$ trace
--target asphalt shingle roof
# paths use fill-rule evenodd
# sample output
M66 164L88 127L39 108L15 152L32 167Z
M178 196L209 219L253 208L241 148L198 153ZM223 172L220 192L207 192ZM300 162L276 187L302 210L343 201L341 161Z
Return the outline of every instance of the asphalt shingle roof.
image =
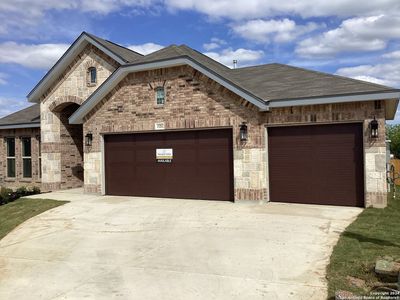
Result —
M381 92L396 91L394 88L363 81L316 71L301 68L282 64L275 63L243 68L231 69L221 64L207 56L185 45L172 45L152 53L136 59L131 63L136 64L147 63L181 57L188 57L242 89L265 101L288 99L296 99L351 94Z
M87 35L96 41L115 54L121 58L127 63L134 61L139 58L143 57L143 55L127 48L107 40L103 39L92 34L90 34L86 32Z
M0 126L10 125L29 124L40 124L40 104L34 104L34 105L11 114L0 119Z
M330 74L277 63L267 64L257 66L231 69L207 56L185 45L171 45L154 52L147 55L143 55L124 47L109 41L85 32L90 37L112 52L126 62L126 65L134 65L186 57L201 65L216 75L233 84L240 89L260 99L265 101L297 99L329 96L400 91L390 87ZM40 118L39 105L32 106L0 119L0 125L6 125L26 123L40 123Z
M363 81L330 74L301 68L277 63L269 64L251 67L241 68L231 70L232 76L246 89L254 92L266 101L271 100L307 98L349 94L390 91L396 90L394 88Z

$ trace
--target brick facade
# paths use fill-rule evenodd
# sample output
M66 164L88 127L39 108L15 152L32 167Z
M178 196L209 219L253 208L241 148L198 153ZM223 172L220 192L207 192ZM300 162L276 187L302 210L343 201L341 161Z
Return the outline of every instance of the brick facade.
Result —
M266 141L269 126L279 126L349 122L363 122L364 133L365 189L366 206L384 207L386 203L385 129L385 104L377 105L373 102L365 102L304 106L274 109L268 112L260 112L256 107L189 66L183 66L132 73L125 78L85 116L83 125L68 125L68 118L112 73L118 67L117 63L92 46L87 46L70 65L56 83L46 92L41 100L42 173L42 187L45 191L77 187L84 185L86 192L101 193L103 188L102 141L102 134L154 131L155 123L163 122L166 130L184 130L212 128L233 128L234 201L249 200L263 202L268 201L268 149ZM32 139L33 155L32 160L33 174L32 183L40 182L38 175L38 140ZM378 139L371 139L369 135L369 122L375 117L379 121L380 134ZM166 103L160 106L156 104L155 89L162 85L166 92ZM247 122L249 139L245 144L239 141L239 127L242 122ZM87 80L87 69L93 66L97 68L97 85L89 84ZM25 129L28 131L1 131L2 135L14 134L19 136L27 134L31 130L32 137L40 134L38 129ZM84 135L89 132L93 134L92 146L88 147L83 145ZM6 181L4 159L0 162L0 180ZM17 153L20 153L20 142L17 141ZM21 167L17 161L17 171L22 172ZM0 146L4 148L4 142L2 138ZM18 176L15 184L21 182ZM3 159L5 152L1 152Z
M90 170L90 176L85 176L86 191L101 193L102 176L101 155L101 134L128 132L153 131L156 122L164 122L166 130L177 129L188 130L186 129L217 127L233 127L235 201L245 200L268 201L268 168L267 157L268 151L265 140L267 126L349 122L362 122L364 126L364 144L366 165L365 176L366 206L385 206L386 193L385 170L380 163L385 155L382 147L385 147L384 119L385 111L384 105L375 110L374 102L364 102L308 106L279 109L273 109L269 112L262 112L236 95L190 67L184 66L165 69L135 73L128 76L87 115L84 121L84 133L91 132L94 138L91 148L85 147L85 169ZM369 137L369 122L375 116L380 124L380 137L375 141ZM162 84L166 90L166 102L164 106L157 106L155 102L155 88ZM243 122L247 122L249 133L249 140L243 145L239 140L239 125Z
M3 186L14 189L22 186L31 187L33 186L40 187L41 185L39 161L40 128L27 128L25 129L10 129L0 130L0 186ZM22 145L21 138L24 137L31 137L31 148L32 174L31 178L23 178L22 155ZM7 161L6 157L7 153L7 146L5 140L6 137L11 137L15 138L15 162L16 178L7 178Z

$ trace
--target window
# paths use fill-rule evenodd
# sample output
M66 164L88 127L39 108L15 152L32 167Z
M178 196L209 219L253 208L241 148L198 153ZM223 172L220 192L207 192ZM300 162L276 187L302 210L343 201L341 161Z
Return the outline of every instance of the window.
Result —
M15 169L15 138L6 138L7 154L7 177L15 177L16 174Z
M29 137L25 137L21 139L22 145L22 155L23 173L23 177L26 178L31 178L32 176L32 168L31 149L31 138Z
M90 67L88 70L88 84L96 84L97 82L97 71L95 67Z
M41 168L42 164L41 155L41 141L40 136L37 136L38 144L38 163L39 161L38 168L39 168L38 172L40 179L42 176L42 172Z
M165 103L165 91L163 87L158 87L160 88L156 88L156 104L159 105L164 105Z

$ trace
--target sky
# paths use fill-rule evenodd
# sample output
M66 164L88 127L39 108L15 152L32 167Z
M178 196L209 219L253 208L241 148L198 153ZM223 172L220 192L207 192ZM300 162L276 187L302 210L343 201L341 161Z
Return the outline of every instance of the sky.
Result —
M170 44L185 44L231 67L234 59L238 60L238 67L276 62L322 71L400 88L400 0L284 0L102 0L0 0L0 117L28 106L26 96L83 30L145 54L150 53ZM400 112L398 112L392 123L400 123Z

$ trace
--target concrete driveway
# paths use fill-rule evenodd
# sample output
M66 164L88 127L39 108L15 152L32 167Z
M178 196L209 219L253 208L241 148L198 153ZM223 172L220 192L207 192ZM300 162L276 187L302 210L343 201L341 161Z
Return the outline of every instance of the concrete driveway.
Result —
M336 242L339 234L362 210L355 208L333 207L271 203L267 205L252 205L207 201L83 195L80 190L46 194L41 197L72 201L67 204L30 219L0 241L0 299L142 299L146 300L209 299L325 299L326 295L325 269L333 246Z

